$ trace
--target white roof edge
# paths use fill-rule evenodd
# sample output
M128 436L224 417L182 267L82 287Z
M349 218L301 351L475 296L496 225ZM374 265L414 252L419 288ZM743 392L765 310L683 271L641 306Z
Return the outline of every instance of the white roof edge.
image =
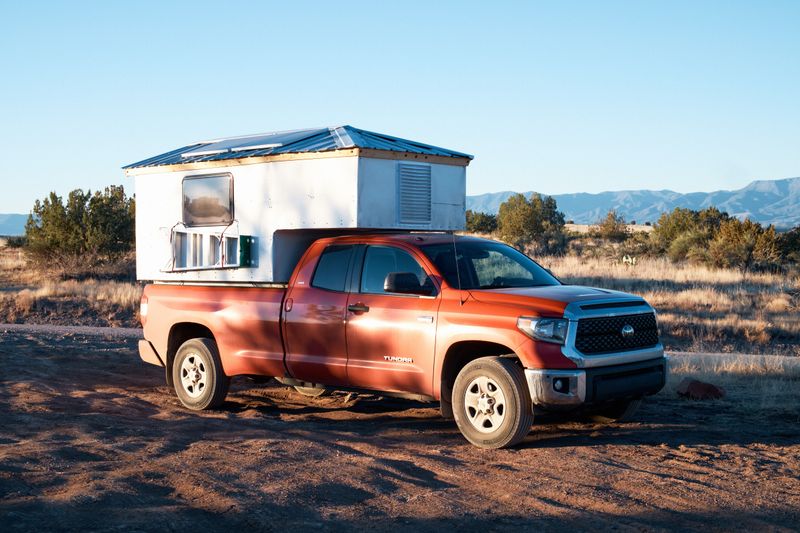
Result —
M210 140L199 141L194 144L209 144L226 141L258 137L262 137L306 131L323 130L327 128L302 128L300 129L288 130L268 132L228 137L218 138Z
M253 150L257 150L282 147L284 145L281 143L265 143L267 144L248 145L230 148L231 153L232 152L249 151Z

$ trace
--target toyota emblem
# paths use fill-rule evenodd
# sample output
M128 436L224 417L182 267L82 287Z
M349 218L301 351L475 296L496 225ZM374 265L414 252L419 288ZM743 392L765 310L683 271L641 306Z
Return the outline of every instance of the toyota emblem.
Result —
M626 325L622 327L621 332L622 337L627 338L628 338L634 335L635 330L634 329L630 324L626 324Z

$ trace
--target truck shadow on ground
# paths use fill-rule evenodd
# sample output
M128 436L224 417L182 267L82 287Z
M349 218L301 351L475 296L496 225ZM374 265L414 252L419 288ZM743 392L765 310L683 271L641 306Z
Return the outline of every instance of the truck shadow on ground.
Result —
M789 424L778 414L772 422L770 415L737 412L736 405L713 402L696 402L661 396L646 399L641 410L632 422L596 423L583 414L561 414L549 413L537 416L530 435L519 447L526 448L543 448L601 446L624 443L680 445L763 444L788 444L800 442L800 430ZM301 419L320 431L346 432L364 436L399 430L431 432L450 441L462 438L454 421L442 419L438 414L438 404L370 395L356 395L354 400L346 401L346 395L337 393L325 398L307 398L286 388L272 388L273 394L254 393L251 388L235 392L222 408L232 414L254 411L266 416L279 418L288 424ZM754 421L745 430L729 431L730 423L742 423L742 417Z

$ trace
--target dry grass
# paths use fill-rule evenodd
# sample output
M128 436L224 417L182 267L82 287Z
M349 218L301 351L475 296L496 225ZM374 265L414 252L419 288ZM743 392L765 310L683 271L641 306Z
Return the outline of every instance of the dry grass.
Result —
M538 262L547 267L553 269L556 274L564 278L592 280L613 278L625 286L635 286L641 284L656 288L660 285L669 285L680 283L699 287L708 286L715 288L721 284L766 287L778 292L785 287L800 289L800 279L797 275L791 276L769 273L754 273L743 275L741 271L730 269L715 269L702 265L678 265L665 258L639 258L636 266L632 267L619 261L609 261L571 256L545 257L537 258Z
M71 280L63 281L46 281L39 287L35 289L24 289L17 294L17 299L23 299L35 302L46 298L71 297L76 297L124 307L133 307L137 306L141 297L142 287L132 283L108 281L101 281L91 279L82 281Z
M60 281L46 281L37 287L7 292L0 300L0 322L20 322L49 323L67 325L132 326L138 325L137 312L142 290L141 286L133 283L91 280L79 281L74 280Z
M591 224L565 224L565 231L581 234L587 234L596 226ZM653 229L653 225L637 224L628 224L626 225L628 233L638 233L636 232L650 233Z
M62 279L56 271L43 271L29 266L24 257L18 250L0 249L0 322L19 322L48 323L68 325L115 325L134 326L138 324L137 313L142 287L134 282L87 279Z
M793 355L800 355L800 276L763 273L745 275L735 270L722 270L694 265L677 265L665 259L640 259L636 266L625 265L619 262L573 257L543 257L538 260L566 283L606 288L639 294L649 301L659 312L659 321L667 348L688 351L736 352Z
M21 250L2 250L3 253L0 254L0 271L10 271L23 269L25 265L25 259Z
M709 382L722 387L726 390L726 398L720 402L734 402L739 411L768 413L772 416L789 416L800 417L800 358L795 357L731 354L675 354L671 357L669 382L660 395L673 395L678 384L685 376Z

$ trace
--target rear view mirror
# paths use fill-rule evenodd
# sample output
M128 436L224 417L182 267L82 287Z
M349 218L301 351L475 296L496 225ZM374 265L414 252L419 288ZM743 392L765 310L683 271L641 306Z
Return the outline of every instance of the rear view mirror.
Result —
M419 279L414 273L408 272L392 272L387 274L384 283L384 292L390 293L424 295L428 296L433 294L434 286L429 277L424 284L420 284Z

